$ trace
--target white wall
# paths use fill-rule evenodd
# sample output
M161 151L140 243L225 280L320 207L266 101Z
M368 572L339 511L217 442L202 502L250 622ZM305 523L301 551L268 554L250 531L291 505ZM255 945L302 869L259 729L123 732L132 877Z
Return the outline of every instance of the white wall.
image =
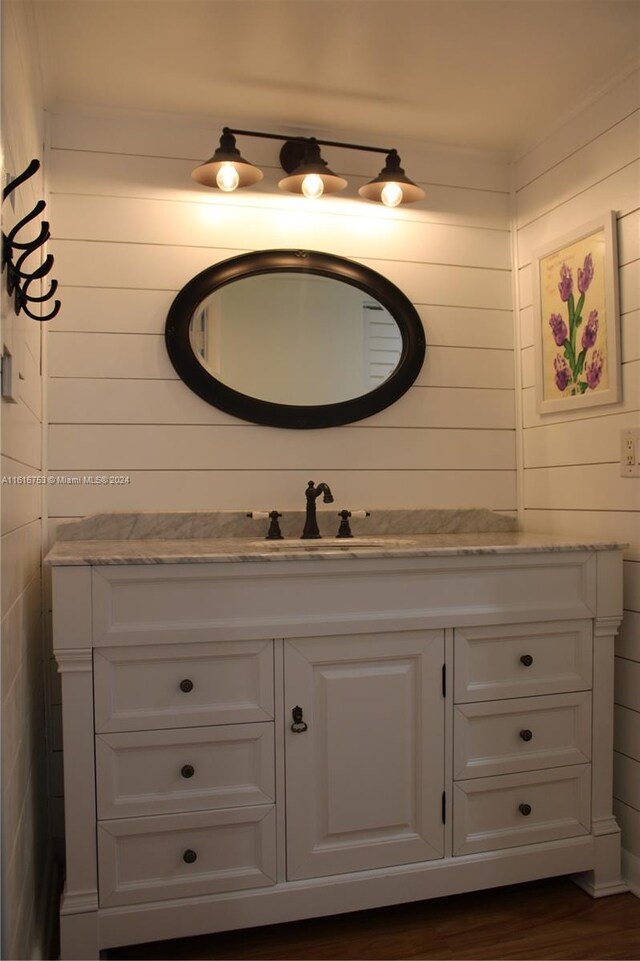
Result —
M239 138L239 145L254 162L271 165L261 186L228 197L191 183L190 171L212 152L222 125L191 125L180 119L62 113L52 116L51 219L63 310L50 327L50 469L53 475L127 474L131 483L116 487L53 485L47 491L52 522L98 510L279 507L302 509L307 479L329 482L340 508L488 506L505 512L516 509L514 412L508 172L503 158L456 150L399 145L407 171L427 187L427 201L412 208L392 211L349 198L325 198L318 204L277 192L277 143ZM318 431L279 430L246 424L216 410L191 393L178 379L166 355L163 336L166 314L176 292L202 268L241 252L275 246L324 250L360 261L392 279L416 305L425 325L429 355L417 385L390 409L354 426ZM359 152L327 151L328 160L351 179L349 197L357 197L356 187L376 174L384 158ZM348 132L332 131L333 139L354 140Z
M515 164L518 281L521 347L524 486L524 522L526 529L607 538L631 542L625 556L624 621L617 647L616 702L616 814L622 825L626 873L640 895L640 587L640 480L620 477L620 430L640 425L640 77L636 71ZM531 251L608 210L617 211L621 321L622 401L616 405L588 408L585 412L539 416L536 411L533 324Z
M44 957L47 886L52 882L48 867L47 781L44 724L46 671L43 666L41 581L42 532L42 487L18 486L4 483L0 489L1 525L2 745L2 957L9 958ZM5 1L2 5L2 142L5 172L15 178L33 158L43 156L44 121L30 5ZM0 401L2 478L38 476L42 469L42 430L41 325L21 313L16 319L2 276L2 342L12 351L16 402ZM15 192L15 212L7 200L3 212L5 233L44 196L42 172Z

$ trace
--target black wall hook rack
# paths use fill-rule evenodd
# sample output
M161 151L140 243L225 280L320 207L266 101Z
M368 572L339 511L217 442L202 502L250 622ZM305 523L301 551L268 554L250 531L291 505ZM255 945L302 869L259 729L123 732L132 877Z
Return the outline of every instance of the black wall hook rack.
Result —
M42 214L46 206L45 201L40 200L33 209L14 226L7 235L2 231L2 271L7 270L6 284L9 295L13 296L15 313L19 314L21 310L32 319L41 322L50 320L56 316L60 309L61 302L56 300L50 313L46 315L38 315L30 311L29 305L46 302L54 296L58 286L57 280L51 279L49 289L44 295L34 296L29 293L29 287L35 281L44 279L49 273L54 263L54 257L49 253L35 270L29 271L26 262L50 237L49 222L42 221L39 234L34 240L24 242L18 239L20 232L29 224ZM8 184L2 191L2 202L6 201L10 194L34 175L40 167L40 162L35 158L22 173Z

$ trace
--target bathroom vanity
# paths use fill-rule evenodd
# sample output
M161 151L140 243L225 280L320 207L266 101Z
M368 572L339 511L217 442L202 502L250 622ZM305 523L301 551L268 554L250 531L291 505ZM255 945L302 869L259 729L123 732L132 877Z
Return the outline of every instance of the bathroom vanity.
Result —
M620 892L619 833L612 811L613 641L621 618L622 544L578 542L498 530L483 533L375 534L345 542L266 541L250 536L193 539L117 537L58 541L47 560L53 567L54 645L63 691L67 879L61 906L62 959L91 958L110 947L394 904L568 873L594 897Z

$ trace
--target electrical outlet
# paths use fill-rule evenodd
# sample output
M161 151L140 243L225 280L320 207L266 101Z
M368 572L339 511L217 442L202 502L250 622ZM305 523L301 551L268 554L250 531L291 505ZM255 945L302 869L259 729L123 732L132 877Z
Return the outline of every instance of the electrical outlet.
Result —
M621 467L621 475L624 477L640 477L640 429L629 429L621 431L621 453L620 457Z
M635 466L635 445L633 437L627 437L625 441L625 466Z

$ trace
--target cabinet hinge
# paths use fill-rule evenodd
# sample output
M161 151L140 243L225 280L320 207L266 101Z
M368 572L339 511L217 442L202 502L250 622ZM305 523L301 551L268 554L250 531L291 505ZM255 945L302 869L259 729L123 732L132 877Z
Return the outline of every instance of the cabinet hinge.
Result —
M442 669L442 693L443 697L446 697L446 664L443 664Z
M441 811L442 823L446 825L446 792L444 791L442 792Z

